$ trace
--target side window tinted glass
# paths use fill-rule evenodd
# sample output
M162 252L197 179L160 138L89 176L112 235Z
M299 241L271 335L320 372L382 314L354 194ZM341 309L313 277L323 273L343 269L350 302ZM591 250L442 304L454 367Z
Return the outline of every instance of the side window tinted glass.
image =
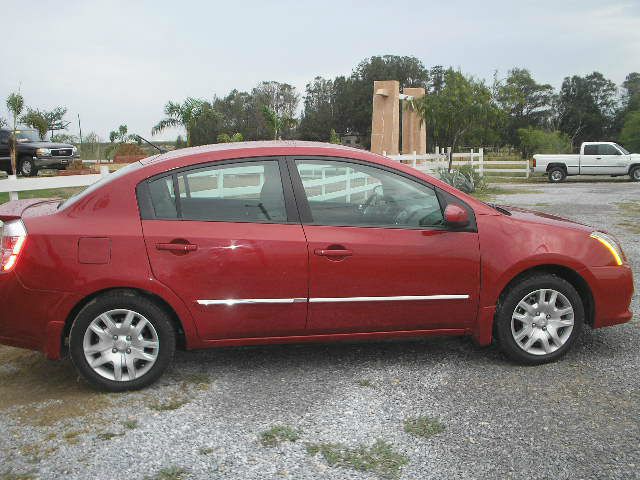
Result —
M178 177L179 201L183 220L193 220L239 222L286 222L287 218L279 166L277 161L259 161L206 167L181 173Z
M585 145L584 150L584 155L597 155L598 153L598 145Z
M384 170L350 162L317 160L297 160L296 165L302 181L313 219L314 224L348 226L380 226L416 228L443 225L443 217L440 204L434 190L404 177Z
M618 155L619 153L617 149L612 145L606 144L602 144L598 146L599 148L599 154L602 155Z
M156 218L163 219L173 219L177 218L176 200L173 185L173 176L167 176L153 181L149 183L149 189L153 207Z

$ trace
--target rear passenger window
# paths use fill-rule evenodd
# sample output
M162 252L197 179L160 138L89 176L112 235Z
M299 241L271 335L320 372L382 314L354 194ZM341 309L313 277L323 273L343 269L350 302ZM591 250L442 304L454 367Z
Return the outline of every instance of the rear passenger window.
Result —
M177 174L178 198L176 199L173 189L173 175L149 183L153 207L157 218L181 218L185 220L234 222L259 222L282 223L287 221L284 195L278 162L274 160L246 162L206 167L187 171Z
M585 145L584 150L584 155L597 155L598 153L598 145Z

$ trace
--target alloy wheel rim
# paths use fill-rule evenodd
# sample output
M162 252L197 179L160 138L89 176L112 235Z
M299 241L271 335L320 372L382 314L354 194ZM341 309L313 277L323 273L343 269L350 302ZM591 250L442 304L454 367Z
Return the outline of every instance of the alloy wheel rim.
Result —
M23 174L30 175L31 173L31 163L28 161L24 161L22 164L22 170Z
M569 340L574 324L574 310L569 300L561 292L551 289L539 289L527 294L517 305L512 315L511 324L511 330L513 338L518 346L527 353L538 356L551 354L563 346Z
M636 180L640 180L640 168L638 168L634 170L633 175Z
M157 360L159 351L159 340L156 330L149 320L142 315L134 311L126 309L116 309L101 314L92 321L84 333L83 348L86 361L93 370L101 376L110 380L121 382L131 381L141 377L149 371Z
M559 181L562 177L562 176L561 172L557 171L553 171L555 172L552 172L552 177L555 181Z

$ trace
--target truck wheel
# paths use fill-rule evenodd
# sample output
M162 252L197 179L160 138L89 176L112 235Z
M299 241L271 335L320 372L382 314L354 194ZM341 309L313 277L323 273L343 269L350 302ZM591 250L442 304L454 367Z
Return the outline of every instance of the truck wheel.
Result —
M640 166L636 166L632 168L629 174L631 178L632 181L640 181Z
M565 180L567 175L566 176L566 172L563 168L559 167L552 167L548 172L548 177L550 182L555 183L559 183Z
M20 160L19 171L21 175L25 177L36 176L38 171L32 158L25 157Z

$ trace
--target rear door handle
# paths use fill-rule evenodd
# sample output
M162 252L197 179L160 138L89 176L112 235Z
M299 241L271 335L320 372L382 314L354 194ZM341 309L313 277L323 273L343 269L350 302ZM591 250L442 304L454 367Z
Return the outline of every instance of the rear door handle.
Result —
M318 249L314 250L314 255L329 257L343 257L352 256L353 254L352 250L344 249Z
M159 243L155 245L157 250L161 250L177 252L189 252L197 250L197 245L193 244L171 243Z

